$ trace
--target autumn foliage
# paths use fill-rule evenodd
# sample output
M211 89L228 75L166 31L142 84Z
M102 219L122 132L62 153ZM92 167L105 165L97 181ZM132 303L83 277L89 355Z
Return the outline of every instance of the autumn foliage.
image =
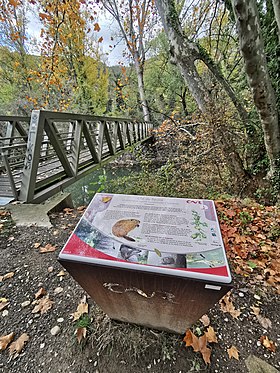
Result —
M239 200L223 201L219 200L215 203L218 212L223 239L228 257L235 273L247 277L251 283L260 284L266 287L271 287L280 295L280 212L278 207L274 206L263 206L250 201L246 205Z

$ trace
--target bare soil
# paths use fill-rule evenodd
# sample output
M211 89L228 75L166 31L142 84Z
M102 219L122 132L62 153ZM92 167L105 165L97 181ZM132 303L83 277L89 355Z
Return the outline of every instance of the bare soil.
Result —
M251 355L255 355L278 369L280 368L279 297L271 288L263 288L249 282L247 277L234 275L234 286L232 296L235 308L241 311L239 318L235 319L228 313L223 313L218 304L209 311L208 315L211 321L211 325L217 333L218 343L211 344L211 365L205 364L200 354L193 351L191 347L185 348L182 336L117 322L109 319L92 300L88 298L91 320L86 340L79 345L75 333L76 327L72 316L85 292L71 277L68 273L62 276L57 274L63 269L57 260L58 254L81 216L81 212L75 210L51 215L53 225L51 229L34 227L15 227L9 214L0 216L0 276L13 271L15 276L0 282L0 298L7 298L10 304L0 312L0 336L15 332L15 339L25 332L31 337L20 354L15 358L9 355L9 349L0 352L0 372L11 373L34 372L84 372L106 373L133 372L214 372L220 373L229 372L233 373L248 372L244 361ZM33 313L35 294L43 286L54 303L52 308L42 315ZM259 306L262 315L270 319L272 327L265 330L252 312L251 306ZM277 345L275 354L260 344L259 337L266 335ZM49 243L57 247L55 252L41 254L34 246L35 242L44 246ZM229 358L227 350L234 345L239 351L239 360ZM199 320L192 330L196 333L205 329ZM51 335L51 329L57 325L61 331L56 335ZM31 303L23 308L22 303L29 300ZM59 293L54 290L59 287L64 289Z

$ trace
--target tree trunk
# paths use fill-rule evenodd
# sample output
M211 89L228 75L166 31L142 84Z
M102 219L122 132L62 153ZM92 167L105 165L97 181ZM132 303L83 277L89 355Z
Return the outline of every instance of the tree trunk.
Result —
M278 33L279 45L280 43L280 0L272 0L273 4L274 11L275 17L276 22L277 22L278 29Z
M135 68L137 76L138 88L143 114L144 120L146 122L151 122L150 114L148 105L145 94L144 85L144 79L143 68L140 63L137 53L134 57Z
M236 19L239 37L241 51L245 62L245 68L249 83L253 93L254 101L260 117L264 135L264 139L267 153L270 163L270 175L274 174L277 167L277 163L280 153L280 133L275 95L273 90L268 72L263 41L261 33L257 7L255 0L231 0Z
M217 80L222 86L235 106L241 119L246 124L248 120L248 114L236 96L232 88L223 75L218 67L207 52L198 44L198 45L188 40L184 34L177 15L173 0L155 0L156 5L160 14L164 28L169 40L171 49L170 51L175 62L179 67L186 83L194 97L201 111L206 112L205 108L210 102L210 97L207 90L197 72L194 62L196 60L202 60Z
M141 20L137 19L139 35L136 37L134 22L135 21L134 8L140 5L136 2L135 4L132 0L129 0L126 5L124 1L120 3L116 0L102 0L101 2L106 10L112 15L118 24L122 35L129 51L133 59L137 76L139 94L143 113L144 121L151 122L150 112L145 93L144 82L144 74L145 52L143 42L143 33L141 34L140 30L144 30L144 27L149 8L149 2L145 3L141 9L145 13Z
M185 87L183 87L182 90L182 92L180 96L181 100L181 102L183 110L185 116L188 116L189 114L187 107L186 96L187 92L187 88Z
M169 41L172 60L176 63L180 70L185 82L194 98L195 99L200 110L205 114L210 114L210 123L218 114L216 108L215 103L211 101L210 95L197 71L195 64L195 60L203 60L203 56L200 49L196 44L189 41L184 34L174 5L174 0L155 0L155 2L163 24L165 32ZM248 176L244 168L242 161L237 152L234 144L231 138L226 139L219 128L216 128L220 146L221 146L223 152L231 173L236 175L236 183L238 188L243 187L244 181ZM210 67L209 61L204 58L205 62L207 60Z
M217 65L212 59L208 53L198 45L198 47L200 51L198 58L199 59L204 62L204 63L212 73L218 82L219 82L226 92L234 105L238 113L240 118L243 122L245 124L247 124L248 120L248 114L244 107L238 99L235 94L231 86L225 78Z
M211 101L210 96L201 78L198 73L194 63L195 57L199 52L194 44L188 42L183 33L175 7L173 0L154 0L162 21L164 29L169 41L172 60L179 68L186 84L197 103L200 110L204 113L206 113Z

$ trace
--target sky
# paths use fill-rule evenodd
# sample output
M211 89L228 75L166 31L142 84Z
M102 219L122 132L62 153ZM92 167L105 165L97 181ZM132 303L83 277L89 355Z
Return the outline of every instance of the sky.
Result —
M118 32L118 27L116 23L111 15L106 13L101 13L98 20L101 30L97 33L95 33L95 36L103 38L103 42L100 44L100 48L103 55L103 59L106 64L110 66L116 65L119 62L128 63L127 59L123 57L123 52L126 48L124 43L122 39L117 36ZM29 13L28 19L29 17L28 31L28 35L39 40L40 38L41 24L38 15L34 13ZM39 48L30 43L28 46L29 53L36 54L40 54ZM111 37L114 37L112 42ZM114 46L112 48L108 46Z

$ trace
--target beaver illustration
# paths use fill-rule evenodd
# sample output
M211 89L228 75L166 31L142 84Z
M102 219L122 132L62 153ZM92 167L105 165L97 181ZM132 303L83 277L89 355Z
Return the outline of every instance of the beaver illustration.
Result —
M135 219L124 219L118 221L113 225L112 230L113 235L114 235L117 237L122 237L130 241L136 241L131 237L127 236L127 234L135 228L139 226L140 222L139 220Z

